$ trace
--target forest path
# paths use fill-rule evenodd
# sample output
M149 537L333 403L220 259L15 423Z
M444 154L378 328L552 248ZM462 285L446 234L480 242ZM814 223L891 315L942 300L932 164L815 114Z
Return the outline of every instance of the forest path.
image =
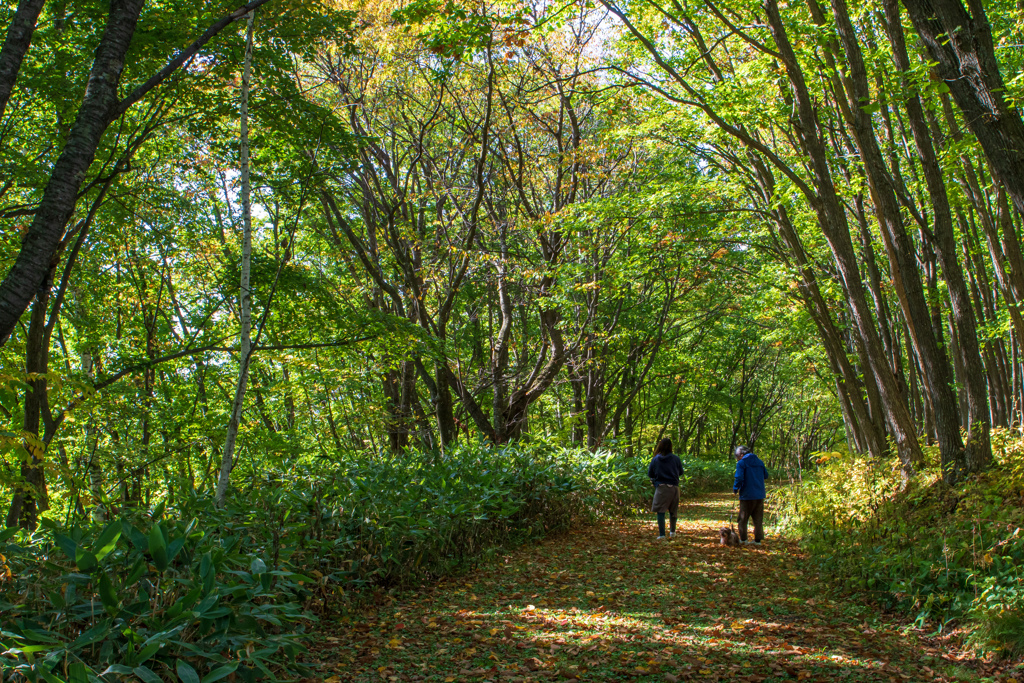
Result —
M717 532L736 500L720 493L689 500L682 504L676 538L657 542L654 519L609 519L514 551L473 570L380 608L374 615L329 626L312 654L321 662L321 680L331 683L346 681L520 681L753 681L767 683L778 681L981 681L982 672L943 658L942 643L921 637L878 609L835 593L806 566L796 544L769 537L762 547L720 547Z

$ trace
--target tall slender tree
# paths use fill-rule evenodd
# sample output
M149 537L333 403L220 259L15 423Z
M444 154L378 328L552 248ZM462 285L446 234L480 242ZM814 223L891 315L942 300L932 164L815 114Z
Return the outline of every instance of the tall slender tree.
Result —
M240 262L239 317L239 368L223 450L215 496L218 505L223 505L230 481L230 474L234 464L236 442L242 415L252 358L251 317L252 294L251 288L252 236L252 214L249 135L249 102L252 66L254 12L250 12L247 19L245 50L243 65L240 99L239 148L240 164L240 192L242 228L242 245Z

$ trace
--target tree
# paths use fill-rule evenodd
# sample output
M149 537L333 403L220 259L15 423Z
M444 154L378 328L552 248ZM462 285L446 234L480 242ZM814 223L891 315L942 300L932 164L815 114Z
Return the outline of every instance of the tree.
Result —
M1006 101L1006 88L995 52L991 26L983 4L976 0L971 0L966 8L960 0L904 0L904 5L934 64L934 72L946 85L964 116L964 121L983 149L993 174L1004 186L1019 215L1024 216L1024 123L1017 107Z
M0 343L5 343L33 297L41 296L47 274L76 205L79 192L107 128L133 105L195 55L201 47L221 30L268 0L255 0L219 20L187 48L183 50L161 70L123 99L118 99L118 90L127 55L143 5L142 0L113 0L92 68L85 93L70 133L54 166L31 224L23 240L17 259L0 284Z
M235 445L245 397L252 354L251 323L251 300L252 220L248 109L251 74L254 13L250 12L247 19L246 44L242 75L240 115L240 158L242 229L242 243L240 273L240 324L239 369L234 398L232 402L215 497L219 506L224 504L234 460Z

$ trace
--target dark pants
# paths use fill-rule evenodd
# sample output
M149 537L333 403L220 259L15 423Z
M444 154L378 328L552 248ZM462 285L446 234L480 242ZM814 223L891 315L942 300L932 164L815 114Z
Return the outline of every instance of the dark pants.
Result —
M762 498L757 500L739 500L738 527L738 534L741 541L746 543L747 537L747 527L749 518L753 520L754 528L754 540L759 543L764 539L763 525L764 501Z

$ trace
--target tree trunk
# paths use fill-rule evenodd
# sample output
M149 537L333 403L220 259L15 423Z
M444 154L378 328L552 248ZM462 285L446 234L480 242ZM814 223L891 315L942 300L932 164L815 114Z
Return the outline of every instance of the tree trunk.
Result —
M968 438L965 447L965 466L967 472L976 472L988 467L992 458L989 432L991 425L985 380L985 368L978 343L978 330L962 268L958 259L952 214L942 173L929 132L922 104L918 95L914 93L904 101L910 125L922 166L933 210L933 235L949 294L954 328L958 342L959 361L963 368L963 382L967 410ZM883 0L887 30L897 70L909 75L911 67L900 20L898 0ZM903 79L905 87L911 84L906 74Z
M35 530L40 514L48 509L48 498L43 464L46 444L40 437L40 424L43 413L48 410L47 380L49 348L46 332L46 319L51 289L50 285L54 270L50 268L43 286L33 305L26 345L25 367L27 376L27 387L24 397L23 431L28 435L22 445L27 454L20 467L23 484L15 491L6 519L6 527L20 526L28 530Z
M993 288L988 278L977 233L968 224L959 210L956 215L961 233L964 237L961 248L965 261L969 266L966 273L976 318L981 325L998 319ZM1010 427L1012 397L1006 371L1008 367L1002 340L986 340L983 351L988 382L992 423L1004 427Z
M6 39L0 53L0 118L3 117L8 101L16 81L23 59L29 48L39 14L46 0L22 0L18 5L16 12L9 26Z
M406 363L402 363L398 370L390 370L385 373L383 379L383 387L386 404L385 428L387 433L389 449L392 453L397 453L407 448L409 444L409 436L414 430L412 424L411 407L409 403L408 378L408 368Z
M1018 336L1011 331L1011 349L1013 404L1014 408L1011 417L1011 424L1020 429L1024 423L1024 378L1022 375L1021 358L1019 350Z
M593 346L594 342L591 340L586 353L585 395L586 399L585 407L587 430L587 449L596 450L602 445L605 432L607 411L607 398L605 392L605 376L604 365L598 349Z
M1007 103L1004 98L1005 88L995 54L991 28L980 0L968 0L969 11L959 0L903 0L904 5L934 64L933 72L945 82L962 113L965 121L984 151L992 173L1006 189L1019 215L1024 216L1024 124L1017 108Z
M868 275L867 282L875 307L876 315L879 325L881 339L901 392L906 396L906 383L902 370L902 363L898 345L892 330L890 306L883 292L881 273L878 267L873 241L869 228L862 195L858 194L855 199L856 217L860 235L862 259Z
M458 437L458 431L454 414L454 408L450 389L447 383L443 381L439 381L443 374L440 369L440 361L435 362L434 369L437 380L428 373L421 359L416 359L416 366L420 377L427 388L434 411L439 440L438 444L442 451L456 444Z
M573 398L572 401L571 425L570 439L573 444L582 444L584 439L584 431L583 429L585 417L584 396L584 376L580 375L571 378L570 380Z
M248 114L248 103L250 86L254 13L250 12L247 19L246 44L241 88L240 131L241 197L243 226L240 287L240 335L239 372L227 430L215 497L217 506L223 506L233 467L235 446L246 390L252 352L251 343L251 292L250 273L252 248L251 239L251 197L249 155Z
M944 475L951 484L959 480L967 466L964 446L960 433L960 418L949 361L936 334L941 328L935 329L918 271L916 248L906 229L898 199L875 133L871 116L862 103L870 101L870 89L863 57L845 0L831 0L838 33L846 55L848 75L841 80L848 99L845 104L839 91L840 105L858 147L888 255L893 283L904 315L910 326L911 337L921 360L934 412ZM987 428L978 436L987 442Z
M856 447L861 452L866 451L876 458L881 458L886 450L884 428L872 420L860 389L857 374L846 355L840 334L832 318L806 254L784 208L780 208L773 212L782 219L778 220L784 237L796 259L802 275L801 288L806 309L817 327L832 368L836 383L837 391L847 424L853 434Z
M920 468L922 457L908 410L883 350L877 328L871 314L853 246L845 212L837 196L829 164L829 156L821 136L815 107L778 10L777 0L766 0L767 19L779 50L794 94L799 125L798 132L814 177L817 193L812 202L820 226L833 253L856 326L864 345L871 372L875 375L905 476L910 477Z
M495 431L498 438L497 442L502 443L519 438L527 431L528 409L547 389L555 379L565 361L565 350L561 332L557 329L558 313L552 310L541 310L540 315L541 327L547 337L530 376L525 385L513 391L508 397L507 402L503 408L501 420L502 432Z
M111 0L107 23L96 53L83 100L63 150L56 162L36 213L23 241L17 259L0 285L0 344L6 343L30 301L39 293L58 249L67 223L74 210L79 189L93 160L101 139L118 108L118 88L125 58L144 0Z
M632 367L627 366L623 373L622 381L623 393L626 397L627 403L623 412L623 436L626 446L625 455L632 458L635 453L634 442L634 410L633 405L635 394L635 379L632 371ZM701 438L698 431L698 439Z

